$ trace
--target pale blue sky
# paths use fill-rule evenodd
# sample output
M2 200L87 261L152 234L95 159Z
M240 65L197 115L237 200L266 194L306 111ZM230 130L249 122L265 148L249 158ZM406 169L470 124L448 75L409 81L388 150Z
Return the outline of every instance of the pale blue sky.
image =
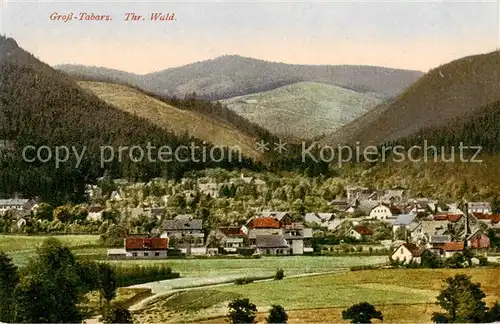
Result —
M269 60L305 64L365 64L425 70L463 56L490 51L500 47L499 6L497 1L467 2L435 1L431 2L358 2L289 2L177 2L159 1L99 2L27 2L3 0L1 33L15 38L21 46L49 64L75 63L104 66L132 72L145 73L216 57L225 54L236 54ZM72 21L67 23L50 21L49 17L54 11L62 14L86 12L112 15L113 22ZM142 14L148 19L153 12L176 13L176 22L155 22L151 21L127 22L122 19L127 11Z

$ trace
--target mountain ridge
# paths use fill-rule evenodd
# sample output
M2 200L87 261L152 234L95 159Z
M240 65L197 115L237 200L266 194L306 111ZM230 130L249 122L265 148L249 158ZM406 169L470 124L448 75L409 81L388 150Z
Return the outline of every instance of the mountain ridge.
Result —
M158 94L181 97L194 92L201 98L216 100L265 91L298 82L307 81L319 82L336 85L361 92L366 91L378 92L390 97L398 93L408 86L422 75L420 71L389 68L365 65L317 65L291 64L267 61L235 55L227 55L141 75L132 74L118 70L80 65L57 65L55 68L76 76L81 75L89 76L94 75L106 76L112 79L121 78L134 78L134 85Z

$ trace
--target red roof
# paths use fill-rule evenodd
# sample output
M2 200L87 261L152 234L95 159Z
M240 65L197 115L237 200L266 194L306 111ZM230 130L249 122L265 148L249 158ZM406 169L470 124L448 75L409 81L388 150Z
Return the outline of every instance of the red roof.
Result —
M226 236L243 236L245 235L240 228L232 227L227 227L225 228L219 228L220 233L221 232Z
M128 250L164 250L168 249L168 238L153 238L133 237L129 237L125 239L125 249Z
M460 220L463 215L459 214L444 214L439 215L435 215L433 218L433 220L438 221L443 221L447 220L451 222L456 222Z
M484 220L491 220L492 223L496 223L500 222L500 214L489 214L477 213L473 213L473 214L477 219Z
M464 249L464 242L446 242L442 248L442 250L447 251L463 251Z
M421 255L421 251L419 247L416 245L412 243L405 243L401 245L405 246L409 251L410 251L413 256L417 257Z
M259 217L252 219L248 225L249 228L280 228L280 224L279 221L272 217Z
M392 204L388 205L390 204L381 204L387 207L393 215L397 215L402 214L402 212L400 208Z
M373 233L373 231L369 228L365 226L361 225L356 225L358 226L354 226L354 230L360 234L363 235L372 235Z

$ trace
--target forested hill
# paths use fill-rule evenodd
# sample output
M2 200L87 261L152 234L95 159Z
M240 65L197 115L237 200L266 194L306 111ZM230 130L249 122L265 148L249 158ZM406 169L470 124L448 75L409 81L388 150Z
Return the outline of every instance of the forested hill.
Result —
M78 65L60 65L55 67L74 75L82 75L92 77L106 77L115 81L120 80L136 85L148 91L164 95L182 97L195 91L198 97L211 100L217 100L275 89L283 86L305 81L318 82L347 88L359 92L375 92L390 97L397 95L421 76L423 72L372 66L340 65L301 65L272 62L235 55L227 55L202 61L143 75L137 75L126 72L97 67Z
M425 128L433 127L443 129L449 127L458 118L464 122L466 122L480 112L483 106L491 104L500 99L500 51L495 51L490 53L470 56L453 61L438 67L430 71L411 86L403 93L392 101L383 104L325 138L323 143L352 143L359 141L363 144L381 144L388 141L393 141L412 136Z
M151 163L145 158L140 162L134 162L125 154L120 164L117 159L101 168L100 147L111 146L117 151L118 147L140 145L145 151L148 141L153 148L167 145L173 149L181 145L190 146L191 141L200 146L211 147L194 138L180 137L143 119L119 110L80 88L72 79L41 62L18 46L14 40L0 36L0 139L15 141L16 150L12 156L2 158L0 172L0 197L20 193L27 197L39 196L48 201L78 200L82 198L85 184L102 175L105 169L109 170L112 176L143 180L158 176L180 177L184 171L212 166L253 168L253 163L247 159L230 163L225 160L219 163L207 162L161 162ZM53 159L46 163L33 163L23 162L20 155L21 149L28 145L39 147L45 145L53 150L57 146L64 146L82 153L82 148L86 146L86 152L80 166L75 168L77 159L73 153L68 160L57 169ZM202 160L199 152L195 152L196 160Z

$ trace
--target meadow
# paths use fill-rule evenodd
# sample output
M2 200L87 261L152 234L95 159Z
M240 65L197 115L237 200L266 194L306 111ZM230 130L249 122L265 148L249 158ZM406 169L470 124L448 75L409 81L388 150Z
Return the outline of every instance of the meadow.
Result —
M486 301L490 304L500 299L500 268L474 268L472 269L386 269L344 272L337 274L285 279L281 281L258 282L245 285L230 285L213 288L190 290L159 299L134 315L138 322L182 322L220 323L226 321L227 305L235 296L249 298L259 309L258 319L264 320L269 305L279 304L289 311L290 323L319 322L341 322L341 311L356 302L367 301L377 306L384 314L384 322L430 322L431 313L440 309L434 304L435 298L443 286L443 279L458 273L471 274L473 282L479 282L487 295Z
M52 236L22 235L0 235L0 252L6 252L13 260L16 265L20 266L24 265L28 262L29 258L33 256L37 247L41 245L44 240L50 237L56 238L64 244L72 249L75 254L78 254L79 250L93 250L99 246L99 235L56 235Z

